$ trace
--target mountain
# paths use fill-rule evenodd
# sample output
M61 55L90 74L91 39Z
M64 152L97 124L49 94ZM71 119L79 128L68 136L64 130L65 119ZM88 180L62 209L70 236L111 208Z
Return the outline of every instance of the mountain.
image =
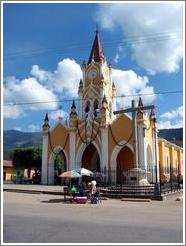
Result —
M178 145L182 147L183 147L183 128L177 128L175 129L163 129L159 130L158 135L158 137L166 139L166 140Z
M5 130L7 131L3 131L3 159L11 159L11 157L12 153L15 148L23 148L37 146L37 147L41 147L42 143L42 136L41 132L23 132L15 130Z
M15 130L7 130L3 132L3 149L4 159L10 159L13 151L16 148L21 148L37 146L37 147L41 147L42 143L42 133L40 132L23 132ZM158 135L158 136L176 144L182 147L183 145L183 128L178 128L176 129L163 129L159 130Z
M3 138L4 146L12 148L22 147L26 147L38 145L41 145L42 141L42 134L39 132L23 132L15 130L8 130L4 132Z

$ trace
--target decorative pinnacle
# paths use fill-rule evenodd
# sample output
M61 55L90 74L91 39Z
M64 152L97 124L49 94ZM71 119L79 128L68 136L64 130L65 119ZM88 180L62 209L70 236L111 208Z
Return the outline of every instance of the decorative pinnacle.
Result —
M143 107L143 104L141 96L139 99L138 107Z
M138 106L138 112L144 112L143 108L142 110L143 104L141 96L139 99Z
M116 89L114 82L112 84L112 89Z
M75 103L74 98L72 104L71 109L76 109Z
M50 127L49 123L48 125L49 119L48 118L48 114L47 112L44 120L44 123L42 127L43 127L43 130L49 129Z
M79 86L79 87L83 87L83 83L82 79L80 79Z
M155 122L156 120L155 113L154 109L151 109L150 118L150 120Z
M105 93L102 101L102 105L104 103L108 103L106 98Z
M48 113L47 112L44 120L44 122L48 122L49 121L48 117Z

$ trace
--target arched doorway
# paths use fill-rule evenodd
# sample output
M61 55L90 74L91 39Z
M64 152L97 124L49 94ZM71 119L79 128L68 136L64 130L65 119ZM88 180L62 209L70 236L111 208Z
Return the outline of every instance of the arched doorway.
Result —
M62 184L64 183L64 179L58 177L59 175L67 170L66 158L64 153L63 150L60 150L60 152L56 154L54 162L54 184Z
M124 172L132 168L133 168L133 152L126 146L124 146L120 151L117 157L117 184L121 184L124 183L125 179L124 178L123 172Z
M93 172L100 172L100 158L97 150L93 144L92 143L88 145L84 151L82 158L82 167L85 168L86 168L92 171Z

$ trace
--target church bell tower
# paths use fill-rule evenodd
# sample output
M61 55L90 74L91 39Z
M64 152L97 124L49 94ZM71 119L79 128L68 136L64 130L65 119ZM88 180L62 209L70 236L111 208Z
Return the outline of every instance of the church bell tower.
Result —
M94 118L105 118L100 120L105 121L105 124L109 124L114 118L113 112L115 109L115 99L116 91L114 83L112 81L112 70L111 66L107 64L106 58L103 51L98 32L97 30L96 32L89 58L87 63L83 62L82 67L83 76L82 80L80 80L78 93L80 101L80 107L79 118L84 119L88 117L93 119Z

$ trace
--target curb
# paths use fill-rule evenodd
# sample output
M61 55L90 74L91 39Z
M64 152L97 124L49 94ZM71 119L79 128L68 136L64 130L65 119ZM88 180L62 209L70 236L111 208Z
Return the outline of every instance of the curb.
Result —
M152 200L148 199L134 199L130 198L132 199L123 198L119 200L123 201L136 202L149 202Z
M58 195L66 195L62 192L48 191L44 191L38 190L40 191L36 190L27 190L13 189L3 189L3 191L10 192L24 193L35 194L43 194Z

